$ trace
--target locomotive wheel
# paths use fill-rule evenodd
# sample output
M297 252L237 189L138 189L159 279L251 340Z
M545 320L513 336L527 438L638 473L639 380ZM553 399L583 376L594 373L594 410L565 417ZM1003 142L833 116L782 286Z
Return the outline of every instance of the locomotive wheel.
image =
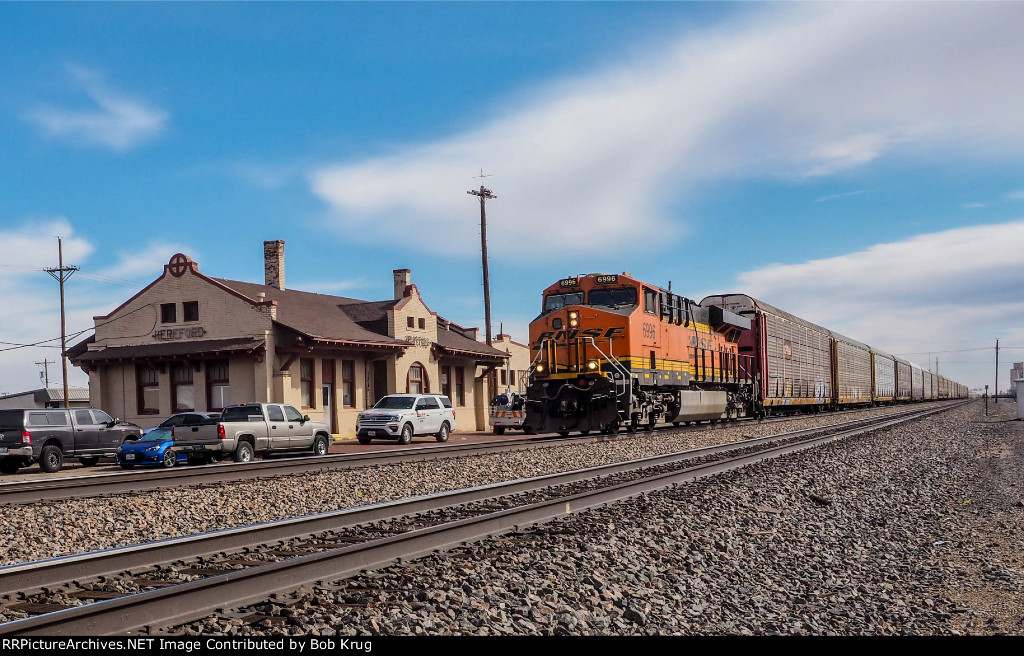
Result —
M644 430L649 432L654 430L656 422L656 415L651 415L648 420L647 424L644 426Z
M570 433L570 431L558 431L558 434L562 437L568 437Z
M581 436L585 436L589 435L590 431L591 430L584 430L580 431L580 433Z
M638 415L633 415L628 426L627 425L627 430L630 434L634 434L637 432L639 421Z
M600 431L604 434L617 434L619 431L619 422L618 417L610 422Z

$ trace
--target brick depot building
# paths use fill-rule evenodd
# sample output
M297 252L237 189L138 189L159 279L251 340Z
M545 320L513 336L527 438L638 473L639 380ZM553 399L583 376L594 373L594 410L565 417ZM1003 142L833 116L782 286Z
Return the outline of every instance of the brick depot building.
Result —
M373 302L286 289L284 282L284 241L264 241L265 285L209 277L185 254L173 255L161 276L108 315L94 317L95 335L67 350L71 361L89 375L90 403L114 415L147 427L171 414L184 411L218 411L228 404L246 402L290 403L312 418L327 422L336 436L353 437L356 413L386 394L400 392L434 392L448 395L455 406L458 431L487 430L487 404L494 393L486 381L498 379L497 371L510 371L507 361L528 362L528 348L501 335L501 351L478 341L478 329L461 327L432 312L421 297L408 269L394 270L394 298Z

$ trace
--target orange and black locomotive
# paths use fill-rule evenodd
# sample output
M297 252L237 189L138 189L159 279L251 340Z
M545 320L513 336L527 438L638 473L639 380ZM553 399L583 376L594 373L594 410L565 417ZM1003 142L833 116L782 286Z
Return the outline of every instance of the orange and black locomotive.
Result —
M753 358L738 351L740 336L752 326L749 319L717 306L707 307L665 289L642 282L624 274L593 274L564 278L544 290L542 312L530 325L530 343L533 350L533 363L524 428L529 432L616 432L621 425L634 432L639 427L650 429L658 422L682 423L738 418L755 411Z

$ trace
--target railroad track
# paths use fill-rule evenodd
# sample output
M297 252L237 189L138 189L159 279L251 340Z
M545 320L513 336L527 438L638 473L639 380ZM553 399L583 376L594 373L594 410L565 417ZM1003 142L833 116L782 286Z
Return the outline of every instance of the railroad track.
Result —
M0 482L0 505L10 505L136 492L189 485L207 485L329 470L340 470L371 466L522 450L545 446L553 447L582 441L600 441L614 439L642 439L646 433L630 434L624 430L617 435L578 435L566 437L546 436L529 436L465 444L433 445L350 454L329 454L324 456L276 458L245 463L229 463L161 469L38 478L22 481ZM766 419L763 423L782 423L808 418L808 414L797 417L785 416ZM693 430L699 427L661 425L659 432ZM848 409L842 414L859 412ZM743 425L745 421L727 425Z
M80 635L157 633L224 608L238 608L319 581L331 581L481 539L516 531L523 527L778 456L940 412L955 406L947 405L864 419L833 426L804 430L599 467L378 504L285 521L0 568L0 615L8 621L0 626L1 635ZM30 616L11 621L14 615Z

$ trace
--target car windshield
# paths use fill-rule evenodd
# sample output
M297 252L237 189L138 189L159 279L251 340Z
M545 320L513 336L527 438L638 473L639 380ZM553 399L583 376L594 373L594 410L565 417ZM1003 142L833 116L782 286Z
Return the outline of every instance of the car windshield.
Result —
M411 409L415 400L415 397L406 397L388 396L379 400L373 407L373 409Z
M169 440L172 438L172 433L170 428L165 428L159 427L154 429L140 438L140 441L151 442L159 442Z

